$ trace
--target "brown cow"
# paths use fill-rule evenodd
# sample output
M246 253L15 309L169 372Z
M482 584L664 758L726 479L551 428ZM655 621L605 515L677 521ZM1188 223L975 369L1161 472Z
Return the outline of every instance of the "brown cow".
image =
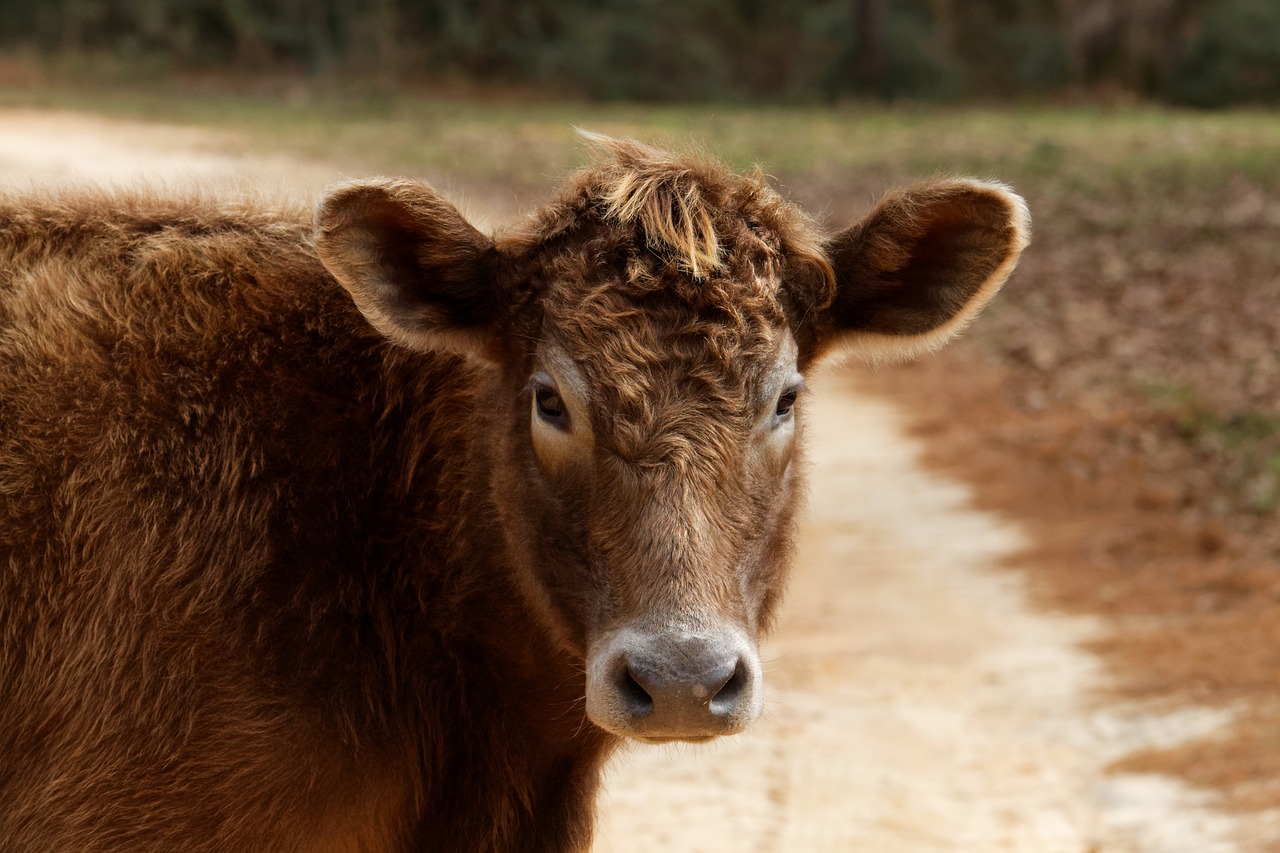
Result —
M121 851L387 851L586 850L600 766L620 741L701 741L742 730L761 712L759 638L770 622L787 574L802 467L799 460L805 376L820 358L840 350L887 358L936 347L966 324L1007 278L1028 238L1024 204L1000 185L938 180L886 197L864 221L827 239L759 179L626 142L597 139L611 154L523 225L489 238L426 185L400 180L340 186L310 215L192 199L90 195L0 200L0 845L6 853Z

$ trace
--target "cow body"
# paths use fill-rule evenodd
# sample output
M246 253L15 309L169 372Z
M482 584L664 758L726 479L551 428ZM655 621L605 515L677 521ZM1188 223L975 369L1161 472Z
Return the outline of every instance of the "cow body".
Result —
M7 850L349 849L426 832L425 850L531 846L535 814L540 838L578 836L604 741L566 711L582 693L582 673L553 651L513 594L492 530L485 457L473 447L483 436L484 375L456 357L388 347L310 250L310 217L221 212L204 206L114 199L109 206L8 208L2 212L4 325L0 343L3 641L0 713L0 831ZM441 804L426 829L403 818L427 798Z
M384 181L339 189L321 209L315 233L310 214L199 200L88 196L0 201L0 837L4 851L277 851L580 850L588 847L599 767L622 738L698 741L740 730L759 712L757 639L769 622L785 574L800 483L790 416L803 370L842 342L841 298L783 291L792 280L819 291L851 263L784 220L780 202L732 209L737 236L714 215L708 228L724 245L665 258L660 225L624 208L641 190L619 191L628 174L669 189L694 174L707 198L760 192L639 147L613 144L619 164L590 171L549 209L495 240L478 234L425 186ZM920 339L990 296L1026 241L1013 201L985 185L964 185L1003 208L967 294L934 321L863 334ZM869 252L859 231L849 252Z

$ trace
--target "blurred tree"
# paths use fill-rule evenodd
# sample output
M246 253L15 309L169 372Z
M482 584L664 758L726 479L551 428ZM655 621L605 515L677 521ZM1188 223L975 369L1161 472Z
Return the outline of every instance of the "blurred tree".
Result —
M891 94L888 84L888 50L886 26L887 20L887 0L851 0L852 4L854 51L855 60L854 77L860 89L887 97Z
M1217 106L1233 103L1280 103L1280 4L1273 0L1220 0L1199 4L1202 8L1185 19L1184 26L1189 38L1185 49L1172 69L1166 92L1173 101L1200 106Z
M1187 4L1181 0L1058 0L1072 79L1086 86L1109 80L1140 92L1154 91L1167 79L1178 52L1177 25L1180 9Z
M175 71L222 69L378 76L390 79L464 77L488 84L538 87L601 98L809 100L849 96L938 98L962 95L1001 96L1052 91L1064 85L1116 87L1188 103L1280 102L1280 0L789 0L783 3L766 0L47 0L0 0L0 49L21 48L54 59L102 53L124 62L161 64Z

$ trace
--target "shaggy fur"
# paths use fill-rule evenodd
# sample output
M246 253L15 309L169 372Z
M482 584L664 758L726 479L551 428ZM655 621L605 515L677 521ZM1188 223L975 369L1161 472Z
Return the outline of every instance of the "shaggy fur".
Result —
M793 440L773 431L780 367L800 370L852 340L952 334L1004 280L1026 240L1018 199L997 186L950 181L897 197L862 224L827 241L759 179L621 141L599 140L614 158L586 171L530 220L492 239L469 226L451 205L420 183L379 181L337 188L313 218L299 211L139 194L0 198L0 846L6 851L563 851L588 849L599 768L620 739L584 712L587 662L606 637L638 624L656 631L710 616L755 642L773 614L786 574L800 484ZM576 365L588 391L563 467L545 468L531 440L530 381L552 347Z

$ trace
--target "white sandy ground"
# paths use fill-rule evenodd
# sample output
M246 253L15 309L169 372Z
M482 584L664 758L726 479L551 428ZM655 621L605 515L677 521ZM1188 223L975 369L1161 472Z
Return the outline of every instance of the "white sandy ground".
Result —
M1243 822L1214 809L1214 798L1164 777L1106 774L1106 764L1143 745L1170 745L1222 729L1226 714L1193 708L1161 715L1104 703L1096 695L1105 682L1098 663L1079 644L1104 629L1092 620L1036 612L1030 606L1019 574L996 566L1023 543L1023 533L1004 520L971 509L965 488L921 470L916 442L906 438L901 416L890 404L858 392L844 373L816 380L810 411L812 494L798 564L778 629L766 647L768 694L765 716L750 732L707 747L632 749L614 763L606 780L597 853L857 851L871 853L1242 853L1280 848L1280 820L1274 816ZM0 185L189 183L309 197L346 174L336 165L245 154L233 135L64 113L0 110Z
M103 186L134 186L142 182L255 189L269 195L311 195L327 184L347 177L333 165L301 162L283 155L248 156L235 136L192 128L119 121L74 113L0 109L0 184L22 189L35 186L93 184Z

